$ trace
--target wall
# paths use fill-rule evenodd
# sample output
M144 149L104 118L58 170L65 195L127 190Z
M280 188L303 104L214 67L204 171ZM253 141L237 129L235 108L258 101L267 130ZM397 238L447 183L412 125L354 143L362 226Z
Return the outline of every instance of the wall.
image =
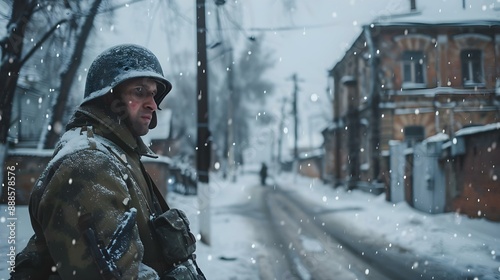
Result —
M392 142L390 157L391 162L400 157L404 164L395 161L396 165L404 166L404 171L392 167L390 186L386 195L387 200L396 203L404 200L411 206L428 213L455 212L467 215L472 218L483 218L493 221L500 221L500 123L459 130L455 138L449 141L433 142L425 141L417 144L415 148L402 151L403 144L398 141ZM462 131L470 131L476 128L481 131L464 135ZM400 185L404 184L404 193L402 195ZM430 152L437 150L441 152Z
M168 193L167 186L168 188L169 166L167 162L161 161L148 160L144 162L144 166L146 170L150 175L155 184L165 199Z
M299 160L299 168L298 170L299 174L312 178L321 178L322 176L321 172L322 168L322 157L310 157L312 158L300 159Z
M32 149L30 153L14 153L14 155L10 154L7 158L5 166L15 166L15 171L16 205L28 205L30 194L35 182L46 167L52 156L52 151L46 150L39 151L41 150ZM155 161L153 160L147 161L143 164L164 197L166 197L167 191L167 181L169 173L169 165L168 161L160 159ZM4 187L1 192L0 203L4 204L8 202L7 191L7 169L4 172ZM26 151L30 151L30 149L23 149Z
M48 152L49 153L34 155L25 154L19 155L10 155L7 157L5 166L15 166L14 175L15 173L16 203L18 205L26 205L28 204L31 191L35 182L50 160L52 153ZM5 169L4 180L4 187L2 190L2 195L0 199L0 203L7 203L7 178Z

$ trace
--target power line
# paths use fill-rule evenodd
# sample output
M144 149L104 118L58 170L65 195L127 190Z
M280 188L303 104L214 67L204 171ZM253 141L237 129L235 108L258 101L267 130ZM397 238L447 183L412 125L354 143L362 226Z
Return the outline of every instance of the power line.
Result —
M254 27L248 28L248 30L253 31L289 31L305 29L309 29L324 28L338 25L338 23L327 23L325 24L304 25L300 26L292 26L272 27Z

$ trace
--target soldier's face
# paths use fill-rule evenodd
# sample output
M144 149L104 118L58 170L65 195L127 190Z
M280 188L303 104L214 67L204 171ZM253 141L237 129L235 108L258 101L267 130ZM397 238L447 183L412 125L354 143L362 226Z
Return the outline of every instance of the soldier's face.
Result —
M127 116L126 120L128 122L133 134L137 136L144 136L149 130L149 125L153 116L153 112L157 110L158 108L154 98L157 92L157 85L154 80L147 78L134 78L124 82L117 86L116 90L120 95L123 102L125 103Z

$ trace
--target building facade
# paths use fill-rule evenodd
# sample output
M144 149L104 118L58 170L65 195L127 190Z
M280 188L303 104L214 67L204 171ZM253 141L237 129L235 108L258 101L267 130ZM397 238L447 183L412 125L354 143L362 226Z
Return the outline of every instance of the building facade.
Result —
M416 143L442 132L453 138L455 132L466 127L500 122L500 43L500 21L472 20L467 21L429 23L404 21L378 21L366 26L345 55L329 72L329 86L333 91L333 119L331 125L323 131L325 142L325 172L334 185L344 185L350 188L387 188L389 183L389 142L393 140L404 141L409 149Z

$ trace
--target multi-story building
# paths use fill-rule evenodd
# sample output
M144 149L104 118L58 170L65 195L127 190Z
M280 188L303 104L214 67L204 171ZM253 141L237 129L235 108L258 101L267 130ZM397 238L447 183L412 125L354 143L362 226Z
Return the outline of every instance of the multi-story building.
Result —
M382 17L365 26L346 54L330 71L330 87L333 91L333 119L331 125L323 131L325 142L325 174L336 185L345 185L350 188L360 187L371 188L387 187L390 169L388 164L389 142L395 140L406 142L408 146L441 132L452 137L457 130L470 126L500 122L500 15L500 11L491 6L485 6L480 14L474 13L464 4L454 1L449 5L458 5L455 10L442 11L442 15L429 15L418 8L419 3L412 0L409 14ZM445 12L449 12L451 16L445 16Z

